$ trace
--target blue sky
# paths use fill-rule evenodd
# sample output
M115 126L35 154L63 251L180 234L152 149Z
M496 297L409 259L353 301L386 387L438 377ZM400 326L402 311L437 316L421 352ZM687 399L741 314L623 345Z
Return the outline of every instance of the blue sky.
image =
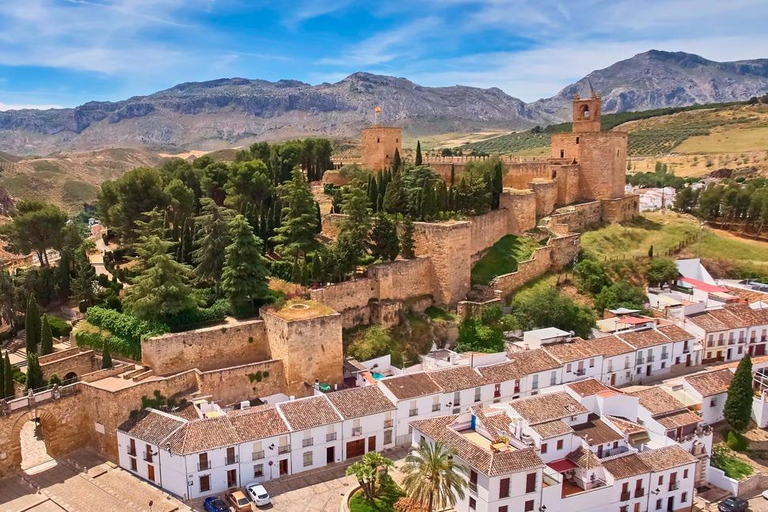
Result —
M0 110L28 107L75 106L91 100L118 100L167 88L181 82L236 76L272 80L291 78L313 83L336 81L358 70L406 77L423 85L467 85L499 88L528 102L551 95L591 71L652 48L696 53L716 61L768 57L768 3L764 0L581 0L577 1L525 0L434 0L381 2L335 0L0 0Z

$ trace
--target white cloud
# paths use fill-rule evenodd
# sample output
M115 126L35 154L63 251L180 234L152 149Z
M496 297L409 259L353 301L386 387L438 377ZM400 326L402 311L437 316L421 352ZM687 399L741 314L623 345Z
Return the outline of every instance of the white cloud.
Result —
M63 108L59 105L37 104L7 104L0 101L0 111L31 109L45 110L50 109Z

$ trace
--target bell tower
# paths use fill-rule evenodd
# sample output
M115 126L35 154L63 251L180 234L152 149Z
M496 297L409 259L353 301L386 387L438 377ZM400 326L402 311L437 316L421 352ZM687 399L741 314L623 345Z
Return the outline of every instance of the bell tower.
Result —
M573 103L573 132L597 132L601 131L601 98L592 90L589 98L581 99L577 94L574 98Z

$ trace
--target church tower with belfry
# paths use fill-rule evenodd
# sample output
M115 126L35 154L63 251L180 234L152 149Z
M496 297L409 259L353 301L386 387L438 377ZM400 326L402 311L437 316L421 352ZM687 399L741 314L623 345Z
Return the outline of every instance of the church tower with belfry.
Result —
M396 150L402 155L402 127L384 126L380 124L378 119L381 112L380 106L374 109L374 125L363 129L361 143L361 163L364 168L380 171L392 167L394 160L394 155Z

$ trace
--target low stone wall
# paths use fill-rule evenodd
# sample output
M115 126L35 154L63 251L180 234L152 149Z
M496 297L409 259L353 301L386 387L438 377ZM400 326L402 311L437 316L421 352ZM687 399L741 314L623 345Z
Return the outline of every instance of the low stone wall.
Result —
M536 200L536 217L542 217L548 215L554 210L557 199L558 187L556 182L549 180L547 181L537 181L529 184L530 189L534 192Z
M600 200L592 202L577 204L561 208L551 215L551 222L555 224L567 225L569 232L579 232L583 231L588 227L600 223L602 219L602 208Z
M335 186L344 186L348 184L349 180L341 176L339 171L335 170L327 170L323 173L322 182L323 185L327 184L331 184Z
M221 367L262 361L270 359L269 347L264 322L260 320L251 320L190 331L168 334L142 340L142 364L151 368L159 375L166 375L195 368L203 371Z
M343 328L349 328L358 325L365 325L370 323L370 312L369 301L373 300L376 294L376 286L375 281L367 277L333 284L323 288L310 290L311 299L322 303L339 312L342 316Z
M96 358L95 353L91 350L81 352L77 349L71 349L66 351L69 355L55 359L52 361L41 362L40 366L45 380L49 380L54 374L62 380L64 380L65 376L72 373L76 374L78 377L83 375L100 369L100 359ZM74 350L74 355L70 352Z
M639 196L633 194L622 198L606 200L601 200L602 218L603 221L613 223L629 221L639 215Z
M197 373L196 376L199 390L202 395L210 395L215 397L217 402L223 405L228 405L255 397L269 396L284 392L286 388L283 361L269 360L250 364Z
M97 370L80 376L80 382L92 382L106 378L117 376L130 370L135 365L129 365L121 363L115 363L115 365L111 368Z
M506 209L497 209L486 214L470 218L471 226L471 247L472 255L479 253L486 250L492 246L501 238L509 234L509 223L508 219L511 212Z

